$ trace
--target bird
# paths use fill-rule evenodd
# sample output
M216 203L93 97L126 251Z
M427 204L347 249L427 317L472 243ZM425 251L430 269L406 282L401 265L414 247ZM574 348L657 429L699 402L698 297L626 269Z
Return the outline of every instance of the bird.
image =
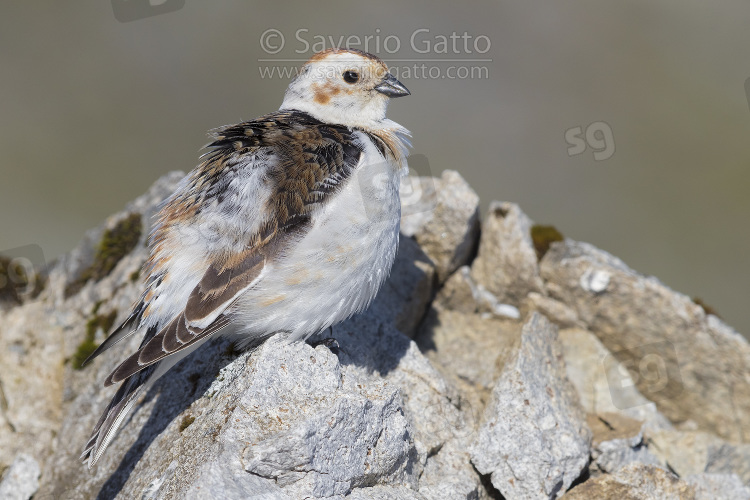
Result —
M379 57L356 49L334 48L313 54L290 82L279 110L245 122L215 129L197 167L184 177L160 207L148 239L149 256L142 269L145 288L126 319L93 351L86 364L130 335L143 334L139 349L121 362L104 381L105 386L121 384L93 430L80 458L91 469L99 461L139 396L173 366L211 338L226 334L242 347L278 334L292 341L305 340L366 309L389 274L398 247L400 218L399 183L407 171L411 132L385 116L390 99L411 94Z

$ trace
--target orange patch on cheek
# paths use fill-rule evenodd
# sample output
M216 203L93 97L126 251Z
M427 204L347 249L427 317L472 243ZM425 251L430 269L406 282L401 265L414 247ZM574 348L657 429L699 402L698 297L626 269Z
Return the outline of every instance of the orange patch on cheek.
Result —
M311 88L313 92L313 98L316 103L323 105L327 104L330 101L331 97L328 91L322 86L317 84L313 84Z
M314 101L319 104L324 105L329 103L332 97L337 95L341 93L341 89L337 86L329 82L325 85L315 84L312 85L313 97Z

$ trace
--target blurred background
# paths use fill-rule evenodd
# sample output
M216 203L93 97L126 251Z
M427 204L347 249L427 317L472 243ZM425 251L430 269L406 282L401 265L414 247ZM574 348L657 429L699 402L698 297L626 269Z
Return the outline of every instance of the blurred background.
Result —
M554 224L564 235L608 250L642 273L654 275L672 288L705 301L742 334L749 334L750 220L750 111L745 86L750 74L750 4L743 2L654 1L474 2L470 5L447 1L283 2L168 0L82 0L78 2L5 2L0 9L0 251L31 244L39 245L48 261L70 250L89 229L139 195L167 171L193 169L208 129L252 118L279 108L292 69L318 50L343 43L379 54L413 94L392 103L388 116L412 130L414 153L426 156L434 176L446 169L457 169L480 194L484 210L492 199L517 202L537 223Z

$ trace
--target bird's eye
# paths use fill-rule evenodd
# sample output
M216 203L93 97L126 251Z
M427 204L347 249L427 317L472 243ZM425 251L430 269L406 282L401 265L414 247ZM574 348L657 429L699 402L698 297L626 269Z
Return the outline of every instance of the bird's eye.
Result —
M356 83L359 80L360 76L358 72L349 70L343 73L343 77L344 81L350 84Z

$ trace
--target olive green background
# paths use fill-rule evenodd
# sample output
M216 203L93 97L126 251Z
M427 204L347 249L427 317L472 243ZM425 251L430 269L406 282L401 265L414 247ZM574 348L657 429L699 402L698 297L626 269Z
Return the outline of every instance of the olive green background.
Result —
M258 59L305 59L311 54L295 33L312 45L316 36L371 35L370 50L376 35L397 37L401 46L397 53L379 52L392 65L426 64L444 69L451 65L487 67L486 78L401 78L413 95L393 102L388 115L413 131L414 152L425 156L434 175L447 168L459 170L481 196L484 209L492 198L517 202L537 222L554 224L567 236L592 243L620 257L632 267L692 296L700 296L741 332L750 334L749 259L750 113L744 87L750 71L750 4L746 1L709 3L694 1L437 2L433 1L303 2L189 1L179 10L126 23L116 21L110 1L22 2L0 6L0 250L37 243L49 260L71 249L86 231L144 191L156 178L173 169L191 170L210 128L255 117L278 108L288 81L281 78L262 78L258 67L290 64ZM569 157L565 130L604 121L612 130L616 150L609 160L595 161L592 150ZM487 54L467 54L460 39L458 54L418 53L410 47L410 36L420 28L418 49L454 33L492 42ZM263 52L260 36L268 29L280 30L287 43L277 55ZM443 58L459 62L419 62Z

